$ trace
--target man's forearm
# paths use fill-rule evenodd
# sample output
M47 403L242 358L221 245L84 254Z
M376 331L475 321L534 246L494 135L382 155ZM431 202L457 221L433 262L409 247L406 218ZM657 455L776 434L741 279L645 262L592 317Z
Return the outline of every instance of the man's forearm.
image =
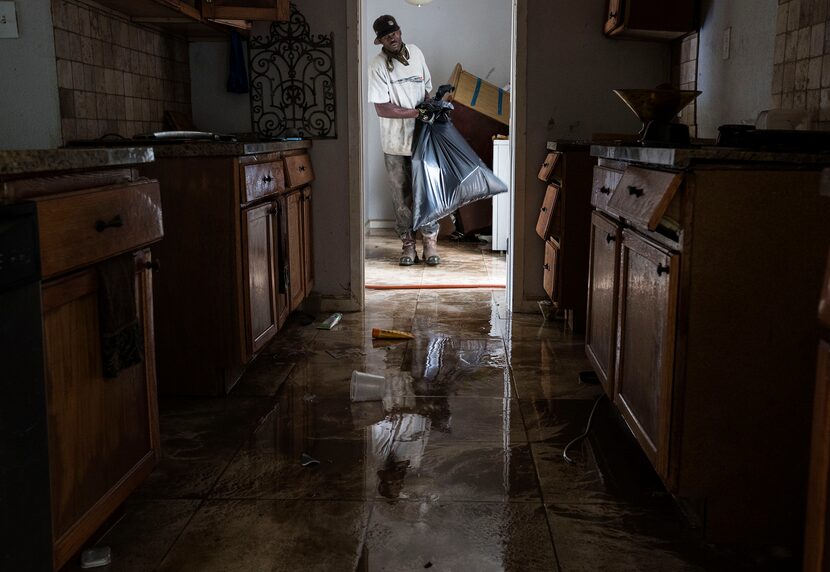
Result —
M376 112L379 117L398 119L412 118L416 118L419 116L419 112L415 109L404 108L391 103L385 103L381 104L375 103L375 108Z

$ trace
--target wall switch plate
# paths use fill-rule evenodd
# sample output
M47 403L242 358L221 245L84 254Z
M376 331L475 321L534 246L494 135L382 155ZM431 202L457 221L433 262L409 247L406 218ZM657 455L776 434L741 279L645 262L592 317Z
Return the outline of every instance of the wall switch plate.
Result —
M0 1L0 38L19 38L15 2L11 1Z
M728 27L723 30L722 41L722 59L727 61L730 57L731 47L731 34L732 28Z

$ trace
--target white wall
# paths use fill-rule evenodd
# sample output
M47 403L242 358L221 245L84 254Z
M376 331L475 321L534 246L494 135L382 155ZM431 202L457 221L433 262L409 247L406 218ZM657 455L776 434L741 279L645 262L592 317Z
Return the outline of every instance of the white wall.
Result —
M53 148L62 144L53 27L49 0L17 0L16 4L19 38L9 39L0 39L0 121L0 149L22 149Z
M366 0L363 9L363 59L366 64L380 51L380 46L373 45L374 35L372 24L378 16L389 13L395 17L401 27L403 41L415 44L423 51L433 79L433 90L448 81L456 63L461 63L464 69L500 87L509 83L510 65L512 0L438 0L420 8L401 1L392 4L387 0ZM394 220L394 212L389 194L379 135L379 122L373 107L364 101L365 132L364 143L365 220ZM367 91L365 69L362 74L364 95Z
M702 24L699 43L698 78L698 89L702 92L697 101L699 137L717 137L717 126L727 123L754 123L757 113L770 107L776 20L778 0L703 0L702 5ZM722 59L722 41L724 28L731 27L731 53L727 60Z
M523 237L516 244L514 264L522 277L515 282L514 307L521 308L520 301L543 297L542 277L543 243L535 233L535 225L545 186L535 177L546 154L546 142L553 139L588 139L596 132L636 133L641 126L629 109L611 92L615 88L652 87L669 80L670 70L669 50L667 44L606 39L602 33L605 3L564 0L520 0L520 6L527 6L526 21L520 22L518 32L526 42L527 85L516 85L513 96L526 105L525 154L517 156L517 189L517 199L524 202L515 208L523 218L515 222Z
M250 94L229 93L226 89L229 68L229 43L226 41L214 42L194 42L189 45L191 77L191 94L193 121L196 127L201 130L222 133L239 133L251 131ZM244 41L245 57L247 63L247 45Z

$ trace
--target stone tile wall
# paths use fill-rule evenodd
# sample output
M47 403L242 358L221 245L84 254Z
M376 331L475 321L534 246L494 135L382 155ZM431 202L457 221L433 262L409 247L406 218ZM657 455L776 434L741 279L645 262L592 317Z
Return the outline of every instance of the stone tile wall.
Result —
M773 69L772 106L808 110L814 112L814 119L820 129L830 129L830 24L830 0L779 0L777 19Z
M126 137L162 129L163 112L167 109L191 117L189 60L187 40L134 24L119 14L93 3L76 0L52 0L52 5L63 140L94 138L110 133L116 133Z
M672 42L671 48L672 74L672 86L684 90L697 90L699 32L695 32ZM697 133L696 103L692 102L680 113L680 122L690 126L690 134L693 138Z

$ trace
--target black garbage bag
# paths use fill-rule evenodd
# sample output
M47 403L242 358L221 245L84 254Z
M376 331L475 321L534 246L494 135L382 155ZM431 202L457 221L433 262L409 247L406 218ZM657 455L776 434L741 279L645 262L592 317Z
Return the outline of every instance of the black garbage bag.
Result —
M438 221L464 205L508 191L507 187L481 160L453 125L448 116L447 103L442 111L431 115L432 122L420 123L420 131L412 159L413 230Z

